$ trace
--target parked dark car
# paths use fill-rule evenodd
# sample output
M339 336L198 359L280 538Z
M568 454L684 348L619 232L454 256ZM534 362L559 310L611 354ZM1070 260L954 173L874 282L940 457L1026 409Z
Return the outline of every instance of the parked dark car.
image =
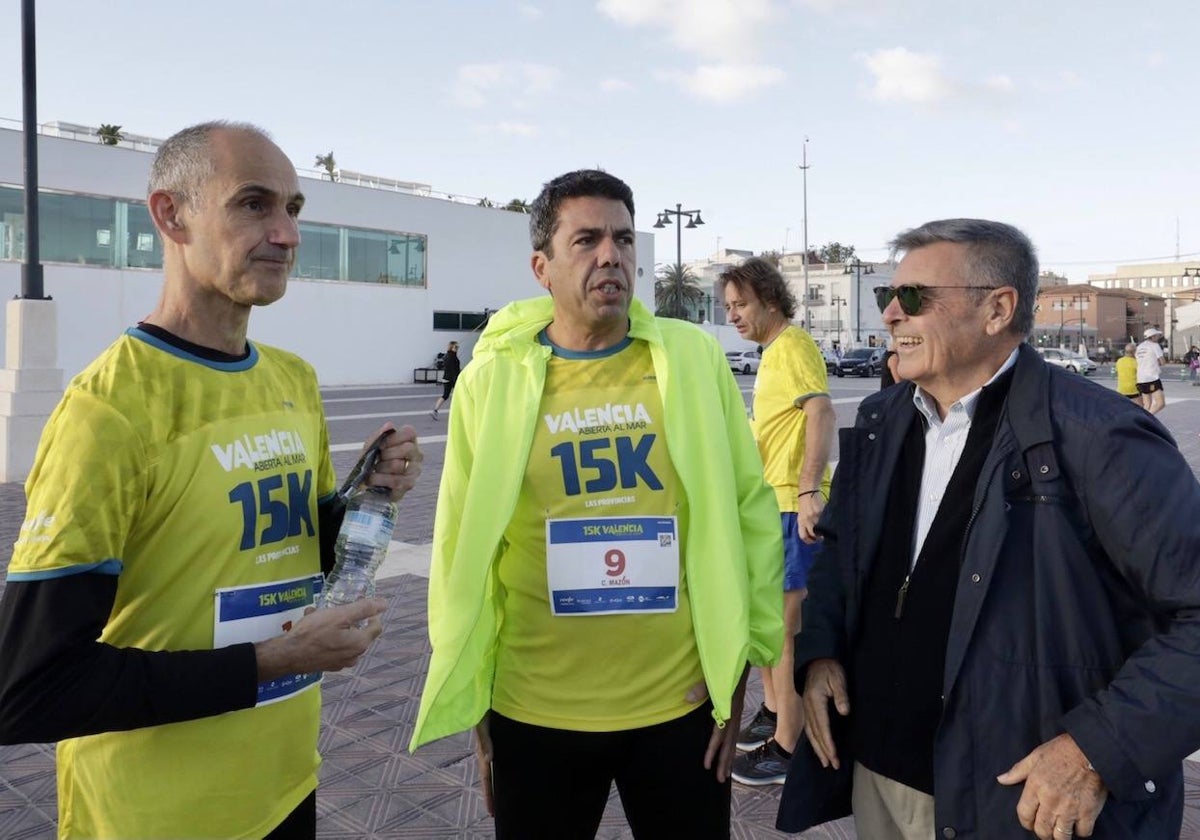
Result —
M885 352L885 348L858 348L847 351L838 364L836 371L838 377L853 375L864 377L877 377L881 371Z

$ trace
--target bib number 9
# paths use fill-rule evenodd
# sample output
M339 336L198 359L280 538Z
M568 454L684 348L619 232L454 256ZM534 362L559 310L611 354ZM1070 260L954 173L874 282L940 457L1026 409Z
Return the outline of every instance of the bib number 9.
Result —
M624 574L626 567L626 555L620 550L616 549L612 549L605 553L604 561L607 568L606 575L613 577L619 577Z

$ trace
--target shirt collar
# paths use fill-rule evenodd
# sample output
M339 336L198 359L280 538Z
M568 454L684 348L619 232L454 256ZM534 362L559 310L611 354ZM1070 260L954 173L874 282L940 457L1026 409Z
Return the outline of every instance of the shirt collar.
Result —
M964 396L947 408L947 416L958 405L961 409L969 422L972 418L982 390L993 383L1016 364L1019 348L1014 349L993 376L981 387ZM920 387L915 387L912 398L914 405L930 425L940 425L941 421L932 398L926 396Z

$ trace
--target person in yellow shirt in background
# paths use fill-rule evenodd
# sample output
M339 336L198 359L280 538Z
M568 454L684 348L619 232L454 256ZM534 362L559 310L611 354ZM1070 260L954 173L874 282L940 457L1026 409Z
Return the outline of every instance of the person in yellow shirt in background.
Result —
M830 399L824 358L808 333L790 322L796 313L796 301L779 271L765 260L754 258L721 274L728 319L743 338L763 345L762 359L755 383L751 423L768 483L774 488L781 518L784 547L784 652L777 666L761 669L765 703L738 736L738 749L745 751L733 764L733 780L746 785L784 784L792 753L804 727L801 699L793 681L793 640L801 625L801 606L807 591L807 573L813 562L817 543L815 528L829 493L829 458L837 419Z
M1137 362L1135 356L1136 346L1129 342L1124 349L1124 355L1116 361L1115 368L1117 381L1116 390L1121 394L1133 400L1140 400L1140 394L1136 386L1137 368Z

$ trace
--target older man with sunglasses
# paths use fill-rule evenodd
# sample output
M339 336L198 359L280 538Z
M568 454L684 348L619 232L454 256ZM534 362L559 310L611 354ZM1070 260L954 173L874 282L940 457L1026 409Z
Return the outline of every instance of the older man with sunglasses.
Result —
M797 751L783 792L778 827L793 831L853 811L859 836L876 839L1028 837L1164 838L1180 836L1183 790L1181 762L1200 742L1200 488L1168 432L1152 417L1112 391L1047 365L1025 343L1032 326L1039 268L1031 243L1020 230L997 222L957 219L932 222L898 236L892 246L905 253L891 285L876 292L906 384L864 399L854 428L842 430L832 496L817 532L825 538L812 571L804 627L795 645L796 683L803 686L810 752Z

